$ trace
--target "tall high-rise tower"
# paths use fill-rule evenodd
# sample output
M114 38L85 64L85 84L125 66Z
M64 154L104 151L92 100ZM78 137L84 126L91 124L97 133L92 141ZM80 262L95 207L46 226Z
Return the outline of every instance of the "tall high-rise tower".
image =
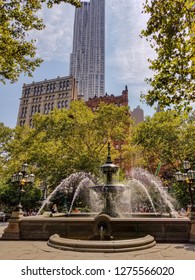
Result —
M83 96L85 101L96 96L101 97L105 92L105 0L90 0L90 2L82 2L82 7L75 10L74 30L73 41L73 50L71 54L70 61L70 75L74 76L74 77L78 83L78 94Z

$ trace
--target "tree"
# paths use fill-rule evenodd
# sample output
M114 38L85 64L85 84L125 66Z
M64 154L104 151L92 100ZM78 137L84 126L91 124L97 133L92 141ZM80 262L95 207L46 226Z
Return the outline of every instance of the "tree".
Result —
M3 170L4 163L3 165L3 163L5 155L5 147L6 145L12 137L13 135L13 130L11 128L7 127L2 123L0 123L0 175Z
M143 150L143 155L147 163L148 169L154 173L154 172L157 167L159 162L161 162L163 166L170 170L174 172L178 169L183 160L187 159L193 162L195 154L193 150L195 143L195 129L194 120L187 119L185 115L177 115L175 111L168 111L166 112L161 112L157 113L152 117L147 117L145 122L139 124L136 128L134 132L133 138L133 142L137 144L142 146Z
M34 128L30 128L26 126L22 127L16 127L13 139L6 145L7 159L6 157L7 174L11 175L20 168L23 162L27 161L32 168L32 172L36 175L36 184L40 185L41 181L52 187L57 186L61 181L72 173L79 172L90 172L97 175L101 164L105 162L107 154L107 141L110 136L113 141L123 141L127 138L129 131L130 120L127 107L118 107L114 104L106 105L102 103L94 114L82 101L73 101L69 110L53 110L50 114L46 115L35 114L33 121ZM112 149L112 155L113 159L118 156L117 152Z
M195 4L194 0L169 0L165 1L157 0L145 0L144 13L150 14L146 29L142 31L142 35L145 36L150 43L151 47L155 50L157 57L153 60L149 59L151 69L155 72L153 77L145 79L151 87L151 88L146 95L142 95L142 98L146 100L146 103L152 106L157 101L161 107L173 107L180 110L185 109L189 110L191 103L195 101L195 23L194 19L195 9Z
M31 30L40 30L44 28L44 25L42 19L38 18L37 13L42 7L43 2L48 4L46 5L50 8L55 4L65 3L69 3L77 7L81 6L79 0L26 0L22 1L18 0L13 1L11 0L0 0L0 82L5 83L6 80L13 82L17 81L21 73L27 74L31 76L36 67L40 66L42 59L40 58L36 58L36 53L35 40L28 40L28 32Z
M144 160L147 164L147 169L154 174L157 169L159 163L160 163L161 169L159 175L163 181L164 185L167 185L172 194L175 196L181 207L187 206L190 202L190 197L185 183L180 183L176 182L174 175L176 171L179 171L183 164L182 164L185 159L190 161L193 170L195 167L195 153L194 149L195 143L195 119L191 116L186 118L186 114L178 114L174 111L169 111L165 112L156 113L153 117L147 117L145 122L141 123L135 128L133 136L133 143L142 146Z
M11 185L13 184L6 182L8 183L1 184L0 182L0 205L2 209L6 212L11 213L15 208L19 201L19 187L16 185ZM24 210L28 211L31 209L36 209L40 207L41 195L41 189L35 186L26 186L21 199L21 203L23 207Z

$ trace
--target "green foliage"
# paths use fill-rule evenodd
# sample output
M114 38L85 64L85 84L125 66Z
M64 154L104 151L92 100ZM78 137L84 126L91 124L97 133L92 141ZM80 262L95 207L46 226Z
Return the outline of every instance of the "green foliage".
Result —
M31 185L27 185L25 188L25 192L22 195L21 204L22 202L23 209L26 209L24 210L29 211L31 209L39 209L41 205L42 192L41 192L40 188ZM13 186L12 187L13 189Z
M184 193L185 186L178 185L172 186L175 180L173 176L176 171L180 170L183 160L188 159L191 163L193 169L195 169L195 118L193 112L191 115L183 114L179 114L175 111L169 111L156 113L153 117L147 117L145 121L135 126L132 125L127 107L118 107L113 104L107 105L101 104L98 110L94 113L81 101L73 101L71 105L70 109L54 110L48 115L35 114L33 120L34 128L25 127L18 127L13 131L0 124L0 147L2 156L0 162L0 200L7 201L10 196L10 203L14 205L18 197L16 187L15 194L13 187L6 183L12 174L19 170L24 162L29 163L29 169L28 173L32 173L36 174L35 187L46 186L50 193L63 179L76 172L90 172L98 176L100 171L99 168L105 162L107 154L107 141L110 137L112 141L111 151L112 159L122 159L121 172L120 176L124 176L123 172L130 170L132 166L140 166L146 168L154 174L159 163L162 163L160 175L163 175L166 184L180 201L182 206L189 202L189 197L188 192ZM22 201L25 207L34 208L29 206L38 203L39 198L36 190L27 188ZM85 207L87 204L81 192L81 196L76 205L81 208ZM58 203L63 209L64 203L64 194L59 194ZM113 146L114 143L119 145L120 149L116 150ZM79 203L83 200L83 204Z
M2 123L0 123L0 175L3 170L3 165L5 154L5 146L10 139L12 138L13 134L13 130L8 127L4 126L4 124Z
M22 163L26 161L32 167L32 171L36 176L36 184L43 182L50 186L55 186L64 178L75 172L83 171L98 174L100 165L104 163L107 155L107 141L110 136L112 140L124 141L129 131L130 119L128 113L128 108L124 107L118 107L112 104L108 105L101 104L98 111L94 113L81 101L73 101L69 110L54 110L48 115L35 115L33 120L34 128L25 127L16 127L14 137L6 146L7 159L7 174L12 174L21 167ZM112 155L113 159L119 155L112 149Z
M147 117L145 122L141 123L136 127L133 138L134 142L135 143L142 146L143 150L143 155L145 159L150 170L154 171L157 167L158 163L161 162L163 166L167 166L171 169L176 170L181 162L186 158L193 162L195 154L193 148L195 144L195 140L194 133L195 125L194 121L184 115L180 115L173 111L168 111L166 112L161 112L157 113L152 117Z
M80 1L72 0L60 0L27 0L23 1L17 0L11 1L4 0L0 0L0 82L5 83L6 80L13 82L17 81L21 73L31 76L36 67L40 66L42 59L36 57L36 51L35 40L28 40L28 32L32 30L40 30L44 28L44 25L42 19L38 18L37 12L42 8L42 4L46 2L48 7L51 7L55 4L65 3L69 3L77 7L81 6L80 5Z
M6 183L2 184L0 182L0 202L1 208L7 210L5 211L11 213L15 208L19 201L19 186L10 184L9 183L5 184ZM39 188L32 186L26 186L25 188L25 192L23 192L22 197L21 203L23 207L23 210L29 211L31 209L35 209L40 207L41 191Z
M171 191L171 194L175 196L180 205L180 208L185 208L187 211L187 206L191 204L190 195L188 191L188 188L186 184L184 183L173 183Z
M180 203L181 206L186 206L190 200L186 184L174 184L175 180L174 176L175 172L181 169L183 161L187 159L191 162L191 166L194 171L195 167L195 153L194 149L195 143L195 119L191 116L187 116L184 114L178 114L174 111L169 111L165 112L156 113L153 117L147 117L145 122L139 124L135 129L133 136L133 143L142 146L142 154L147 166L147 169L154 174L160 161L162 164L160 173L164 181L164 185L167 185Z
M152 105L157 102L163 107L170 107L171 105L175 108L181 110L182 108L189 110L191 103L195 101L195 36L194 29L195 31L194 15L195 11L194 0L179 0L175 1L169 0L165 1L157 0L146 1L144 7L144 13L150 14L146 29L142 31L142 35L145 36L150 43L151 47L155 50L157 56L154 60L149 59L150 67L154 72L154 77L146 79L146 80L151 87L147 94L141 97L145 99L147 104Z

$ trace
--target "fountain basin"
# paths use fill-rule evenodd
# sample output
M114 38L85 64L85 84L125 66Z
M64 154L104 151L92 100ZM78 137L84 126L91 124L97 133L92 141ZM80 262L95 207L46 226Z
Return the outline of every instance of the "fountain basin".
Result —
M11 219L9 220L9 224L4 233L1 239L14 239L13 230L13 225L17 222L17 239L26 240L48 240L53 234L57 234L61 237L65 238L87 240L91 240L99 236L99 225L101 222L106 223L106 230L105 235L112 236L113 240L118 240L139 238L148 235L153 236L156 242L170 242L185 243L189 242L191 223L188 217L180 218L156 217L147 217L117 218L110 217L106 214L95 217L47 217L41 216L27 217L23 217L17 220Z
M86 240L62 238L57 234L54 234L49 238L48 245L57 249L73 251L88 252L103 252L107 253L122 252L133 251L147 249L153 247L156 243L153 237L149 235L140 238L125 240L112 240L108 241L104 240L105 241L96 240L90 241L92 240Z

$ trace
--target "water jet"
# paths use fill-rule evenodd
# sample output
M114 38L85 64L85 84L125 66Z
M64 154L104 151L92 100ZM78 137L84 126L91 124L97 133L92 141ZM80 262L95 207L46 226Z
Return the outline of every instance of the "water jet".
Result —
M101 166L101 170L106 178L105 182L100 184L95 184L91 178L86 174L82 172L73 174L61 182L59 186L51 193L39 211L41 213L53 195L71 186L72 181L77 182L78 186L76 190L68 213L59 213L51 215L39 215L32 217L23 217L16 221L10 219L8 227L3 234L2 239L43 240L47 240L49 246L60 249L67 250L102 252L117 252L137 250L148 248L155 246L156 242L188 242L190 238L190 230L191 226L190 219L186 217L180 217L175 213L171 198L163 189L162 182L142 169L133 169L132 178L123 184L116 182L113 178L119 168L112 162L110 152L110 142L108 142L108 152L106 162ZM91 206L92 210L96 200L98 206L90 213L70 213L78 192L83 189L87 189L92 194L93 202ZM147 197L147 213L139 210L140 202L143 209ZM17 223L17 233L13 234L13 225ZM164 213L167 207L170 213Z

